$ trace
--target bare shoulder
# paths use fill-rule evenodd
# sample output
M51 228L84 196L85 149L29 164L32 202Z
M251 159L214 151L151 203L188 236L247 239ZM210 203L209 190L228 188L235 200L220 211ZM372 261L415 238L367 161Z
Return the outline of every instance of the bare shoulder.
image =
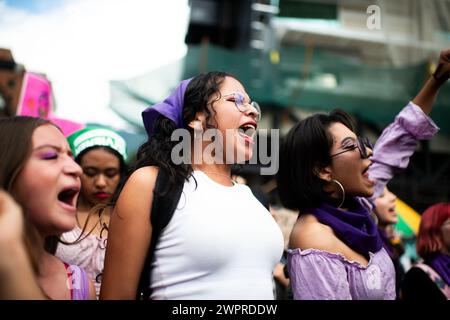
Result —
M340 242L336 237L332 229L328 226L321 223L312 215L307 214L303 214L297 221L292 230L290 238L290 248L299 248L302 250L313 248L314 249L324 250L332 252L336 251L337 240Z
M125 196L134 198L138 198L142 196L142 193L146 194L152 192L154 188L158 172L158 168L154 166L147 166L138 169L132 173L125 184L123 189L119 198L125 198ZM121 196L124 194L124 197Z
M303 214L297 221L292 230L290 238L290 249L300 248L301 250L312 249L316 249L338 254L342 255L349 260L358 262L364 265L368 265L368 260L363 256L354 251L338 238L333 231L332 228L319 222L315 216L308 214Z
M149 211L153 197L153 192L158 172L158 168L153 166L147 166L138 169L130 176L121 192L115 207L114 212L120 212L120 216L126 217L128 215L136 215L137 212L143 212L144 215Z
M130 188L140 187L147 188L151 188L153 189L159 169L155 166L146 166L138 169L132 173L127 182L125 186L126 187Z
M151 210L153 199L153 192L158 171L158 168L149 166L138 169L130 176L121 192L111 217L108 238L108 244L106 252L103 277L101 289L101 299L131 299L135 298L141 272L145 262L145 258L150 246L152 232L151 219Z

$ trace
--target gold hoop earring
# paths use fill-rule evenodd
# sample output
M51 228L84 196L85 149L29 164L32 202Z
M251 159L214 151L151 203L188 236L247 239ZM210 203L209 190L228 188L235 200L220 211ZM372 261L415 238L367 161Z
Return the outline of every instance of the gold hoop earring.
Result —
M345 191L343 185L338 181L334 179L331 179L331 181L337 184L340 188L342 192L342 200L338 207L338 208L342 208L341 207L343 204L345 200Z

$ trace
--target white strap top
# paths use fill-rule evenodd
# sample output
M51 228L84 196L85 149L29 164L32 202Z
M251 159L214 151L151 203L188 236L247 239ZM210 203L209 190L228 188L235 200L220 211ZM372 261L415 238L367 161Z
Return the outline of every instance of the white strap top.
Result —
M163 231L156 247L151 279L152 299L273 299L272 272L276 264L280 260L283 250L283 237L280 229L271 215L255 197L246 185L239 184L229 187L218 184L201 171L194 171L193 175L197 184L192 177L186 182L176 210L170 222Z

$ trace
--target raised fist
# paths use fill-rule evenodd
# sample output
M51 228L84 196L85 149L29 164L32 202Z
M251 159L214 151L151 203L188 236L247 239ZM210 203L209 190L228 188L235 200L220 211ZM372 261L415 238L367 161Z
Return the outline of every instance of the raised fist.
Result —
M441 51L438 64L436 69L433 75L434 78L439 85L441 85L447 81L450 77L450 49L445 50Z

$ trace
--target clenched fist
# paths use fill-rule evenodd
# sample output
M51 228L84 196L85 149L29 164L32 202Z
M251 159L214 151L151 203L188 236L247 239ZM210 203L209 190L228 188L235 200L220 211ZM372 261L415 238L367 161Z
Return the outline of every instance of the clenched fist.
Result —
M447 81L450 77L450 49L445 50L441 51L438 64L436 69L433 75L434 78L439 85L441 85Z

